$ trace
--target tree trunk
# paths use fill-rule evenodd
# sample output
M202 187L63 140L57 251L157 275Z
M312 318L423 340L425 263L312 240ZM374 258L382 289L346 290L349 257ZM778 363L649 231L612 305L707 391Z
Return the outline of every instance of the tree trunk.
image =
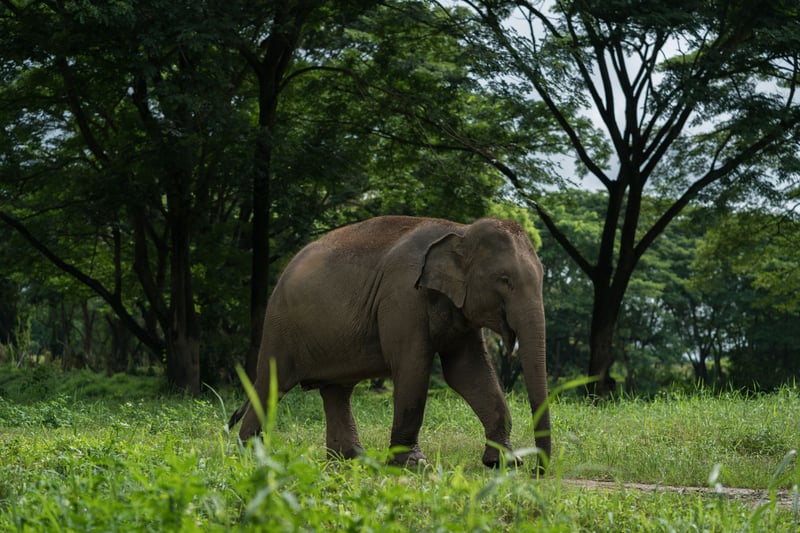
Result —
M268 138L270 130L266 127L262 127L256 146L255 165L253 181L252 203L253 209L252 232L251 295L250 308L250 341L246 358L245 371L253 383L256 377L256 371L264 321L269 293L269 263L270 249L269 245L270 217L270 183L271 142Z
M200 347L199 336L193 333L191 328L187 323L185 314L182 309L176 309L173 315L176 327L168 333L166 348L166 357L167 361L166 368L168 381L177 388L184 389L194 395L200 394L200 376L199 353Z
M710 384L710 378L707 367L706 363L707 353L700 353L697 361L692 361L692 365L694 369L696 379L700 383L706 388Z
M81 367L88 365L91 367L93 363L93 348L94 326L96 316L96 312L90 309L89 304L89 300L83 300L81 303L81 309L84 327L83 330L83 359Z
M131 333L120 320L113 315L110 314L105 316L111 330L112 344L111 349L107 352L103 359L104 371L109 375L120 372L133 370L129 366L130 359L128 348L131 337Z
M591 394L597 396L605 396L613 392L617 384L610 374L610 369L613 363L613 323L606 319L593 319L590 337L590 357L588 375L597 379L590 388Z
M614 333L619 307L609 296L609 290L596 290L595 294L590 333L590 355L588 375L597 379L589 387L589 394L593 396L606 396L614 391L616 387L616 381L610 376L610 370L613 363L613 343Z
M712 348L712 352L714 361L714 381L716 386L720 388L723 384L725 379L724 373L722 368L722 364L721 360L722 356L722 349L718 347Z
M500 351L500 363L499 376L502 388L504 392L509 393L512 391L522 371L522 365L518 358L513 357L505 351ZM505 350L505 346L500 349Z
M257 75L259 86L259 134L256 142L253 174L252 201L253 216L251 237L252 243L250 338L245 367L249 378L255 382L257 362L269 292L269 279L270 251L269 244L271 199L270 194L270 170L274 128L276 121L279 95L284 77L291 63L291 59L300 39L302 29L311 13L317 8L318 2L313 1L293 3L285 0L276 3L272 32L264 43L264 54L260 57L250 49L241 51Z
M188 390L191 394L198 394L200 390L200 324L195 308L191 269L191 239L190 234L191 220L190 197L187 181L176 177L173 190L168 195L169 213L168 217L171 232L170 281L170 306L166 324L162 324L166 339L166 371L168 380L176 387Z
M60 322L62 337L61 341L62 349L62 371L68 371L74 369L78 369L82 367L79 356L73 351L71 340L71 333L74 321L73 311L75 311L71 305L68 309L66 304L62 301L60 305Z

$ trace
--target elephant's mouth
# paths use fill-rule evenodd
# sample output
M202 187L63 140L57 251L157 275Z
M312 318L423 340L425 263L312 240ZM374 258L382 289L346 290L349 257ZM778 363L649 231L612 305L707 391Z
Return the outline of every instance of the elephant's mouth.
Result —
M507 351L506 356L510 358L513 354L516 344L517 339L516 334L512 329L504 317L501 322L501 331L497 332L502 336L503 340L505 346Z

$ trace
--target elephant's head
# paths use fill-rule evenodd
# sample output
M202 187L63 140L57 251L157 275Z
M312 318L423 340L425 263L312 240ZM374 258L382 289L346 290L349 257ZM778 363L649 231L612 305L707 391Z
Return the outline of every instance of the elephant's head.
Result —
M536 412L546 401L548 393L546 376L545 323L542 294L543 268L527 234L516 222L482 219L467 227L463 234L450 233L432 243L428 249L417 285L444 293L461 310L473 326L489 328L501 335L510 351L519 340L518 355L521 361L532 412ZM549 458L551 450L549 411L545 409L536 423L536 444Z

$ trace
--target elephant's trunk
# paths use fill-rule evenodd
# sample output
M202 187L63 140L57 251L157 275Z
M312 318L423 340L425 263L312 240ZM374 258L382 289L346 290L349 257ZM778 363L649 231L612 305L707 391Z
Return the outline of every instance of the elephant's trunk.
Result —
M522 364L524 377L532 412L535 417L535 444L549 459L551 452L551 442L549 409L547 405L548 391L546 368L545 331L544 309L542 303L538 302L532 306L528 307L523 314L509 314L509 323L514 330L519 341L519 347L518 356ZM544 469L545 464L540 461L539 466L540 470Z

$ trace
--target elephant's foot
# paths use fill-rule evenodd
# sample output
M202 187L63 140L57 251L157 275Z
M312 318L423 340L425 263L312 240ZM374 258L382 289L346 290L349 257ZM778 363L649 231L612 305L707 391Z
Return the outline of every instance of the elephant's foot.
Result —
M246 405L235 413L231 419L234 424L238 417L244 416L243 418L239 433L239 437L242 442L246 442L250 439L260 435L261 431L261 424L253 409ZM246 410L242 416L239 411ZM231 424L229 421L229 428Z
M402 451L394 454L393 458L389 462L390 465L413 467L429 464L427 457L422 452L418 445L414 445L409 451Z
M329 460L353 459L364 453L364 449L359 445L354 445L347 448L341 448L337 449L327 448L327 455Z
M514 454L509 447L503 452L496 447L487 445L482 460L484 465L491 468L497 468L504 464L511 466L521 466L523 463L523 458ZM501 453L505 453L505 458L501 457Z

